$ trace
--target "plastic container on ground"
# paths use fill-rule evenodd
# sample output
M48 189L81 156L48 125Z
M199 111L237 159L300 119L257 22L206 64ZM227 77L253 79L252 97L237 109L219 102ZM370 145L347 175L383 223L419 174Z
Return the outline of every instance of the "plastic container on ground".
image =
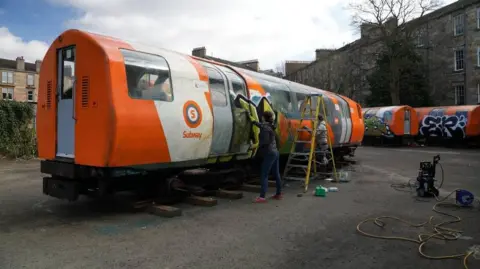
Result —
M337 175L340 182L347 182L351 181L351 174L347 171L345 171L341 170L337 172Z
M327 192L325 188L321 186L317 186L315 189L315 196L325 197Z

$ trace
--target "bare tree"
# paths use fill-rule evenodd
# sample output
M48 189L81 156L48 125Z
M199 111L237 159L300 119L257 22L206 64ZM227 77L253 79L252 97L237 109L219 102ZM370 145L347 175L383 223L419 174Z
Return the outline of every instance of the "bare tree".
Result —
M412 40L414 27L409 25L408 22L415 18L423 16L428 12L438 8L441 4L440 0L359 0L361 3L351 3L348 8L353 11L352 20L352 25L359 28L364 27L368 27L373 34L367 38L379 39L383 46L383 55L387 57L389 62L389 71L391 75L389 83L389 88L392 104L400 104L400 74L405 61L398 51L402 47L398 45Z
M280 63L276 64L275 68L275 72L280 73L284 76L286 75L285 68L285 61L281 61Z

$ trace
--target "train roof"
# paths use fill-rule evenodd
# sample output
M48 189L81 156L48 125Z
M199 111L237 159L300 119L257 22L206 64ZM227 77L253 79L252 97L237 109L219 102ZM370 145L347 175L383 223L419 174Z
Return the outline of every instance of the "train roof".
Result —
M415 110L420 111L424 110L443 109L455 109L465 111L473 111L478 110L480 109L480 105L459 105L457 106L444 106L426 107L421 107L415 108Z
M366 107L362 108L362 110L373 109L380 109L385 108L383 109L391 108L393 109L405 107L409 107L413 108L411 106L407 105L395 105L393 106L382 106L370 107Z
M163 48L160 48L153 45L146 44L136 41L124 40L102 34L76 29L69 29L60 34L59 37L72 32L78 32L93 40L95 42L108 54L112 48L117 49L123 48L128 50L132 47L136 50L147 53L157 54L161 55L165 53L174 54L190 57L198 60L212 63L223 66L228 66L250 76L274 83L279 83L287 86L293 92L297 92L306 94L311 93L320 93L332 97L343 98L351 101L351 99L336 93L309 86L273 76L244 68L215 61L209 59L201 58Z

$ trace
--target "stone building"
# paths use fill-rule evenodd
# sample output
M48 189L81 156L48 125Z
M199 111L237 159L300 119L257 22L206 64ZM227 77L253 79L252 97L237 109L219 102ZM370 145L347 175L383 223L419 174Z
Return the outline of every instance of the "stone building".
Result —
M436 105L451 105L474 104L480 103L480 2L476 0L460 0L407 23L406 28L411 29L414 34L414 40L418 53L422 56L427 67L430 94ZM363 105L366 97L370 94L366 77L375 66L376 57L383 48L378 29L374 26L365 24L360 27L361 38L336 50L316 50L316 60L293 72L286 72L285 78L297 82L338 92L353 98ZM397 27L397 23L394 19L387 22L387 27Z
M23 57L17 57L16 60L0 59L0 76L1 74L0 86L1 92L0 99L7 100L12 100L25 102L25 101L34 103L37 102L39 79L39 74L41 63L38 59L35 63L29 63L24 61Z
M480 0L460 0L412 22L416 24L417 32L416 45L428 66L428 74L431 97L441 105L447 105L480 104Z
M259 66L259 61L256 59L244 61L236 62L234 62L219 58L210 56L207 55L206 48L204 47L197 47L199 48L194 48L192 51L192 56L203 58L222 63L254 71L259 72L278 77L282 77L284 75L283 74L270 69L268 70L261 70Z

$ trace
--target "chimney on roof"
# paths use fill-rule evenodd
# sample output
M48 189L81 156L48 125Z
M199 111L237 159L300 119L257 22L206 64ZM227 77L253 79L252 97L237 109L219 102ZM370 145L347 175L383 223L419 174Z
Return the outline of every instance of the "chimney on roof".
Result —
M286 61L285 64L285 75L289 75L307 66L307 65L311 63L308 61Z
M17 57L16 60L16 67L18 71L24 71L25 69L25 62L23 56L19 57Z
M249 68L258 72L259 70L259 62L256 58L255 60L251 60L240 62L238 63Z
M316 49L315 53L316 55L316 60L322 59L325 58L332 53L332 50L330 49Z
M192 51L192 55L198 57L205 58L206 56L206 48L204 47L197 47L199 48L194 48Z
M41 66L42 62L41 60L36 60L35 63L36 68L36 72L39 73L40 71Z

